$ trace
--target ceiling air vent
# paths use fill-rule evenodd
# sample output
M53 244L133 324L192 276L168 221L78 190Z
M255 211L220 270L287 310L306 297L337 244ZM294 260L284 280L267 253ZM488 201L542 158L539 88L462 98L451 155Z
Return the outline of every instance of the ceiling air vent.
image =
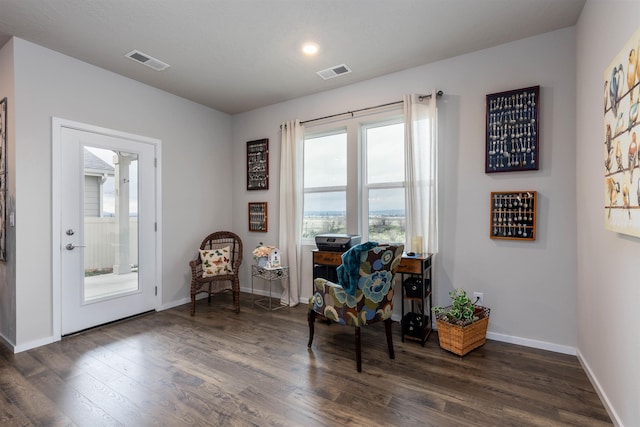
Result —
M317 72L318 75L325 80L336 77L353 72L346 64L342 64L323 70Z
M124 55L128 58L132 60L147 66L157 71L162 71L168 68L170 64L167 64L157 59L136 50L134 50Z

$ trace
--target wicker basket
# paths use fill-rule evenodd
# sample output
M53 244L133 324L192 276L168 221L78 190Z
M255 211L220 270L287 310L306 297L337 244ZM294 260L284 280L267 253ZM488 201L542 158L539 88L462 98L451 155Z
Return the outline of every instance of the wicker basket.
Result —
M480 319L473 323L466 326L461 326L449 323L440 319L436 319L438 331L439 342L442 349L449 351L460 356L464 356L472 350L481 346L486 342L486 334L489 320L490 308L476 306L476 314Z

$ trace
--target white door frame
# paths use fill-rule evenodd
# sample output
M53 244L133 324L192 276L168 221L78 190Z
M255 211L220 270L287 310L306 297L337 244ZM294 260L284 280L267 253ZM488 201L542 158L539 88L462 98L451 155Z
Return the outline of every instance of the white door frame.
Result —
M52 264L52 293L53 311L52 333L54 341L60 341L62 336L61 311L61 250L62 246L61 237L61 208L62 190L61 185L62 169L62 128L66 128L78 130L137 141L154 145L156 153L155 182L155 196L156 240L155 259L156 269L155 274L158 291L155 303L155 310L160 309L162 298L162 248L161 173L161 140L68 120L52 117Z

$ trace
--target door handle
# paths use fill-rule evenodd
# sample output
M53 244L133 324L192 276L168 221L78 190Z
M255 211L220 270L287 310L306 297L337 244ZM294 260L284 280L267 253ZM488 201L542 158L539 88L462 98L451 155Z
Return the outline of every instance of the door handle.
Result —
M65 249L70 250L72 250L78 247L87 247L84 245L73 245L72 243L68 243L65 247Z

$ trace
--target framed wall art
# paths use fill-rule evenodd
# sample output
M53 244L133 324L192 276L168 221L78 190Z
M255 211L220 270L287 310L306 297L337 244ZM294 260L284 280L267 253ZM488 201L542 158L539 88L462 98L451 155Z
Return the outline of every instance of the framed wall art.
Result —
M247 143L247 190L265 190L269 188L269 160L268 139L259 139L261 140L249 141Z
M248 219L249 231L258 232L268 232L268 219L267 202L248 202Z
M637 134L638 130L638 112L640 108L640 73L637 58L640 47L640 28L624 45L604 72L604 116L603 139L604 177L603 183L605 228L615 232L640 237L640 172L634 171L639 167Z
M540 102L539 98L540 86L534 86L525 88L486 95L486 130L485 173L538 170L540 146L539 141L539 114Z
M6 261L6 217L7 189L6 185L7 169L6 170L7 164L6 158L7 150L7 98L5 98L0 101L0 261Z
M491 208L490 217L490 238L494 239L513 240L536 240L536 221L537 195L536 191L511 191L509 192L492 192L490 203Z

